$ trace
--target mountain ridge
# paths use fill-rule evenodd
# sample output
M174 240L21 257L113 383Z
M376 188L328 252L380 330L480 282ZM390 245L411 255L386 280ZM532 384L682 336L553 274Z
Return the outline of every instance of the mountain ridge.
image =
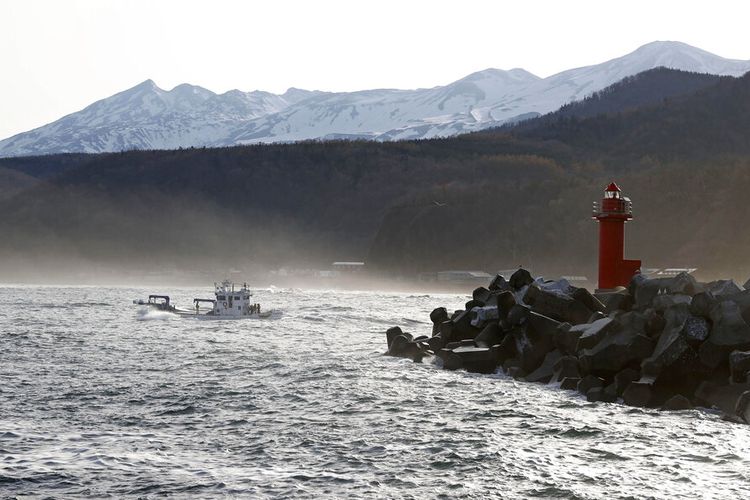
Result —
M113 152L132 149L174 149L182 147L221 146L258 143L355 138L383 141L443 137L495 127L548 113L568 103L580 100L626 77L660 66L694 72L738 76L750 70L750 61L726 59L680 42L651 42L624 56L598 64L569 69L543 79L521 68L506 70L490 68L472 73L447 85L413 90L377 89L343 92L308 91L291 87L282 94L259 91L245 92L235 89L219 94L199 86L183 83L170 90L163 90L150 79L43 126L0 141L0 156L18 156L67 152Z

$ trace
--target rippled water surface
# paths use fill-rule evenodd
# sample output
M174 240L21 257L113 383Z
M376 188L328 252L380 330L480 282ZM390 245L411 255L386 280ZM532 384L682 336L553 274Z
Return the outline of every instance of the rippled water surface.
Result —
M257 290L256 301L284 312L278 320L202 321L140 310L131 300L149 294L145 289L0 287L0 496L208 497L212 496L337 498L750 498L750 427L724 422L714 413L695 411L664 413L603 403L588 403L577 395L546 386L516 382L501 375L489 376L439 370L435 365L385 357L385 328L397 324L417 334L429 333L429 311L440 305L457 309L467 298L460 295L422 295L290 290ZM189 305L193 297L209 295L206 290L166 289L178 304Z

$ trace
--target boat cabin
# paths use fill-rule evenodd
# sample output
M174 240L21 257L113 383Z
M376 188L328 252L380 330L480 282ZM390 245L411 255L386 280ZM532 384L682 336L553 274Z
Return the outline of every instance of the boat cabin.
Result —
M247 282L240 287L226 279L220 283L214 283L215 287L215 297L212 310L207 314L218 316L237 317L248 316L259 313L259 306L250 302L252 295L248 288Z
M165 295L149 295L147 305L154 307L159 310L168 311L174 311L175 307L170 304L170 297Z

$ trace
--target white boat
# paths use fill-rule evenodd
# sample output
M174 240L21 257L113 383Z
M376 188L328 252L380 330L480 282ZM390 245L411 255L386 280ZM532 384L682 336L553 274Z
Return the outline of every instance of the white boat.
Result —
M245 282L239 287L229 280L225 280L220 283L214 283L215 299L205 299L197 298L193 299L193 309L180 309L171 304L169 295L150 295L148 301L138 300L133 303L150 306L158 310L170 312L185 317L192 317L202 319L232 319L269 318L275 315L274 310L264 311L259 303L251 303L252 293ZM209 311L201 310L201 304L211 304Z
M215 299L194 299L194 312L188 315L216 318L234 319L247 318L267 318L272 315L272 311L262 311L260 303L251 303L252 292L248 289L247 283L243 283L241 287L236 287L234 283L228 280L225 280L220 283L214 283L215 289ZM200 303L212 303L211 309L205 313L200 312Z

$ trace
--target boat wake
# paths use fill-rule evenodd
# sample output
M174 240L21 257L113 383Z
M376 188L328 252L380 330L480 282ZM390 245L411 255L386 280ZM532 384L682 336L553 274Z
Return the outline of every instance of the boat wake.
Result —
M150 308L142 308L137 311L137 315L136 319L139 321L165 321L175 319L178 317L171 312L155 310Z

